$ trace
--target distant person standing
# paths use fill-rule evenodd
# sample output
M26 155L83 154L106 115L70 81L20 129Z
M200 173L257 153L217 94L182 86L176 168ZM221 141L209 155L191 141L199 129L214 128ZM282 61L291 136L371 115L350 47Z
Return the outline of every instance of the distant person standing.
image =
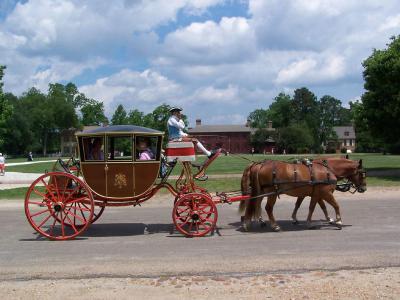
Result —
M33 157L32 152L29 152L28 157L27 161L28 160L29 161L33 161Z
M1 152L0 154L0 173L3 177L5 174L5 158Z

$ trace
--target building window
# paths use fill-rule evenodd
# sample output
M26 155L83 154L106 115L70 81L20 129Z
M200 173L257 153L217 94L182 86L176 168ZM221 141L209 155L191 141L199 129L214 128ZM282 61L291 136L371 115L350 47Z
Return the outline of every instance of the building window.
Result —
M349 136L349 132L347 131L345 131L344 134L344 136Z

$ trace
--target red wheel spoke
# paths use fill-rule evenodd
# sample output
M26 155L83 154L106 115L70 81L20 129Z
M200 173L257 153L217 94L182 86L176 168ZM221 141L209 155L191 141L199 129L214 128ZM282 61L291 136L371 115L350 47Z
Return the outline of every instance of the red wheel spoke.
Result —
M53 176L52 179L53 177L56 192L57 194L57 199L60 199L60 197L57 181L57 176Z
M75 217L80 220L84 223L86 223L86 219L83 219L79 216L75 214L70 211L65 212Z
M75 194L76 191L79 190L80 186L78 185L68 196L64 201L64 203L67 203L69 199L70 199L73 194Z
M41 206L46 205L46 203L42 202L44 201L40 202L32 201L28 201L29 204L35 204Z
M73 228L76 234L78 231L75 226L74 224L76 224L72 222L68 215L69 214L65 214L68 219L70 223L72 228Z
M48 199L47 195L43 194L35 189L33 189L33 192L37 195L43 198L44 198Z
M65 237L65 233L64 222L64 218L62 218L62 211L60 211L61 221L61 226L62 236Z
M46 189L49 193L51 196L53 201L56 202L57 202L54 195L53 194L50 187L43 179L43 177L41 180L43 183Z
M72 208L74 207L74 211L78 210L78 208L76 208L76 204L83 204L81 203L73 203L74 206L70 205L72 206L67 206L65 207ZM79 210L84 211L91 211L91 209L84 207L85 208L80 207Z
M50 230L50 235L52 236L53 235L53 231L57 220L57 218L58 217L54 216L54 220Z
M77 198L67 202L64 203L68 204L72 204L77 202L81 202L83 200L89 198L86 196L82 196L84 197Z
M81 208L79 201L78 203L76 203L79 207L81 214L85 221L86 223L87 221L87 220L82 210L82 206Z
M180 211L178 207L177 211L179 214L180 214L189 210L191 208L187 207L185 209L181 210Z
M50 208L49 210L48 208L44 210L33 214L31 216L32 218L39 215L44 213L48 211L50 212Z
M48 220L52 215L50 213L38 226L38 228L41 228Z

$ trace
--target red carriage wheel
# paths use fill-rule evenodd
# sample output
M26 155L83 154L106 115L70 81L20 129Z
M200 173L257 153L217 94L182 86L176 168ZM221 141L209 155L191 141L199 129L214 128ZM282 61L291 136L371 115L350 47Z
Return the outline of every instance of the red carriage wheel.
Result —
M184 235L192 237L200 237L205 235L212 231L215 228L218 217L217 209L210 196L206 194L198 193L183 194L176 202L173 209L172 218L177 229Z
M29 222L36 231L47 238L54 240L67 240L75 237L84 232L92 221L94 212L94 204L92 195L90 190L82 180L72 174L59 172L51 172L41 176L33 182L27 192L25 199L25 213Z

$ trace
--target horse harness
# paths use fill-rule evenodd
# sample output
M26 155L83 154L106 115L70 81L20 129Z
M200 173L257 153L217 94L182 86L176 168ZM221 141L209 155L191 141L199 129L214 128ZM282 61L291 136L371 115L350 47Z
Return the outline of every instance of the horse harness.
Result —
M326 168L326 180L316 180L313 168L313 164L310 160L306 160L301 162L304 165L308 168L310 175L310 180L306 180L298 181L298 171L297 167L298 163L292 163L293 169L293 180L289 181L281 181L277 179L277 170L275 161L265 161L253 164L252 169L256 165L267 162L271 162L272 166L272 181L270 185L263 185L260 187L264 188L273 187L275 190L274 194L278 196L284 192L294 189L311 185L313 189L314 194L314 189L316 185L325 184L329 185L333 184L337 185L337 180L331 179L331 173L334 174L327 164L325 160L320 164ZM285 189L280 189L280 185L287 184L293 184L297 184L297 186ZM257 176L257 180L258 182L259 169L256 174ZM272 195L269 192L268 195Z

